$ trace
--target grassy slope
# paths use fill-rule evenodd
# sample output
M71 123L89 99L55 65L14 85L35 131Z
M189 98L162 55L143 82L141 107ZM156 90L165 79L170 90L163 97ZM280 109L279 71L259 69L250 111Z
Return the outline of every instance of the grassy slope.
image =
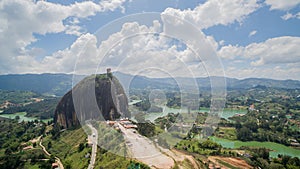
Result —
M65 168L69 164L72 168L76 169L87 168L89 162L89 158L85 158L84 155L91 151L91 148L85 148L82 152L78 153L78 145L81 143L86 143L87 135L81 127L80 129L71 130L67 130L63 132L58 140L51 140L50 136L44 137L43 145L47 148L48 141L52 141L52 148L49 149L49 152L58 157L62 160ZM96 159L95 168L116 169L121 169L126 168L132 164L136 164L137 162L108 152L98 147L97 157ZM139 165L143 166L140 168L148 168L142 164Z
M91 148L86 147L83 151L79 152L78 151L78 147L80 143L86 143L86 139L87 137L85 132L80 128L81 129L71 130L67 130L61 133L61 137L56 140L51 140L51 136L47 136L43 141L43 145L47 148L48 142L51 141L52 145L52 146L49 150L50 153L54 155L59 157L64 165L69 164L70 164L71 168L75 168L78 169L83 168L87 168L87 167L89 163L89 159L84 157L90 150L91 152Z
M114 154L101 150L98 149L96 161L95 166L95 168L102 168L107 169L105 168L120 169L127 168L131 163L131 161L130 160L123 157L118 156Z

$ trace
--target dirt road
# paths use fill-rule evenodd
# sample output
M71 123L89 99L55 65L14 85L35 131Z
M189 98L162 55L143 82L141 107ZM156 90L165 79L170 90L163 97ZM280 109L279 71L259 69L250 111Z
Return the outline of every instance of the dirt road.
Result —
M48 156L52 156L51 155L42 144L42 137L41 135L38 139L40 140L39 144L42 149L46 155L47 154ZM58 157L55 157L55 160L58 165L60 169L64 169L64 167L61 161Z

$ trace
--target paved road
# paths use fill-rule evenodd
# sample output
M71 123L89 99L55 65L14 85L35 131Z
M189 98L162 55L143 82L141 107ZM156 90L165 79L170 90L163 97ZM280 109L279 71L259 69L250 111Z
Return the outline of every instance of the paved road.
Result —
M95 162L96 158L97 146L98 136L98 132L96 128L94 128L91 124L87 124L87 126L91 129L92 133L92 135L88 136L91 140L93 144L92 147L92 151L90 163L88 167L88 169L93 169L94 167Z
M173 159L166 155L162 153L161 153L160 149L155 146L152 142L152 141L145 137L138 134L136 130L132 129L126 129L120 124L118 124L124 136L125 141L129 149L131 157L136 159L146 164L152 168L159 168L166 169L174 167L174 163Z

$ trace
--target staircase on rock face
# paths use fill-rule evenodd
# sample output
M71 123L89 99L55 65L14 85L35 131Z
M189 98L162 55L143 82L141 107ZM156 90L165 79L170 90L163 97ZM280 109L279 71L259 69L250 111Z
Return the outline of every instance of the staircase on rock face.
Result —
M124 115L122 111L121 110L120 105L120 101L121 97L119 97L123 94L118 94L117 91L116 86L113 80L109 80L111 81L111 85L113 96L113 100L115 104L115 106L117 110L117 112L122 116L120 117L124 117Z

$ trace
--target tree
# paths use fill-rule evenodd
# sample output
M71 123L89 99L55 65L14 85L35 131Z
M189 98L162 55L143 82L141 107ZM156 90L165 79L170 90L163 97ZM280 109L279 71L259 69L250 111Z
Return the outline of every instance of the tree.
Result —
M217 150L221 148L221 145L210 140L207 140L201 143L199 143L199 147L208 149L212 149Z
M18 121L19 121L20 117L21 116L16 115L18 116L15 116L15 120Z
M80 143L78 147L78 152L81 152L84 148L84 144L82 143Z
M145 114L141 112L139 113L137 113L134 118L136 119L138 123L144 123L145 121Z
M50 132L52 136L52 140L53 138L54 140L58 138L59 138L60 134L60 126L56 124L56 126L55 124L53 128Z
M50 163L45 161L41 161L39 167L41 169L51 169L52 167Z
M241 129L242 127L241 123L239 122L241 121L237 121L235 124L235 128L237 129Z
M300 166L300 159L297 157L292 157L294 158L290 158L287 164L288 167L295 166Z
M147 137L151 137L155 135L155 126L154 124L149 122L144 122L146 123L140 123L136 124L138 125L138 132L142 135L146 136Z
M49 149L52 148L52 144L50 140L47 145L48 150Z
M259 148L258 151L259 156L263 158L264 159L268 160L269 158L269 150L268 150L265 148Z
M51 163L51 164L55 162L55 156L52 154L51 154L49 159L49 163Z
M3 160L4 162L5 163L0 163L0 168L6 169L7 167L7 169L12 168L17 168L21 165L24 164L20 159L20 155L12 155L8 156L5 156Z
M256 132L257 132L258 126L256 122L254 121L250 121L246 122L243 126L245 126L245 127L250 129L251 131Z
M282 158L282 163L285 167L286 166L291 157L286 155L283 155Z
M64 168L67 169L71 169L72 168L70 162L71 161L66 161L65 166Z
M240 128L242 129L237 130L237 136L238 140L245 141L251 140L252 136L252 134L251 130L245 127Z
M12 151L10 147L5 150L5 155L8 155L12 153Z
M272 163L269 165L269 169L282 169L285 167L281 164L277 163Z

